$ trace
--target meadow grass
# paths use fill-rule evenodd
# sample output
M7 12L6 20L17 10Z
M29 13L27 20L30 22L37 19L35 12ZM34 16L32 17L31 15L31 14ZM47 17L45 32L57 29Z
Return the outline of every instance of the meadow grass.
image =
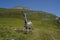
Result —
M25 33L20 31L19 30L23 30L24 28L24 20L16 18L0 18L0 40L14 40L12 39L17 40L60 40L60 29L55 28L59 26L57 26L55 25L50 22L45 21L47 22L44 21L38 20L32 20L33 24L34 25L30 28L32 28L32 32L27 34L23 34ZM19 31L17 31L13 30L16 29Z

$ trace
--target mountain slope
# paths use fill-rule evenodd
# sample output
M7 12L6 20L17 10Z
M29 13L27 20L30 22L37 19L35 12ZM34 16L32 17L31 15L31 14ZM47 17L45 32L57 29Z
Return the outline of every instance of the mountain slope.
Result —
M21 11L22 10L16 9L0 9L0 40L60 40L60 31L59 26L55 25L54 23L56 19L57 16L56 16L52 14L46 13L48 12L37 11L27 10L29 11L24 11L24 13L27 13L28 21L31 20L33 23L32 30L33 31L27 34L24 34L24 32L19 31L24 29L24 25L23 14ZM14 30L17 29L17 31Z

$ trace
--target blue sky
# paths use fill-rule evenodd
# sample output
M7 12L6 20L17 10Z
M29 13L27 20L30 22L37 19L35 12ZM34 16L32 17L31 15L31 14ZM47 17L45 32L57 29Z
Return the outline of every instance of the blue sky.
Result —
M60 16L60 0L0 0L0 8L10 8L16 6L25 6L33 10L46 11L44 12L52 13L58 16Z

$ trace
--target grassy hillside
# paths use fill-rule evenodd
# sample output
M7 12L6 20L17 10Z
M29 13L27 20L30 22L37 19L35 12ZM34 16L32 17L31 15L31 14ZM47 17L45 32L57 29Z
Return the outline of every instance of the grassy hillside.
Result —
M57 16L56 16L52 14L50 14L46 12L38 11L34 11L30 10L23 12L26 13L27 13L28 20L31 20L33 22L32 31L31 33L25 34L23 34L25 33L18 30L20 30L24 29L24 25L23 14L21 11L22 10L14 9L10 9L0 8L0 40L15 40L13 39L18 40L60 40L60 29L59 28L60 26L58 26L54 23L56 19ZM16 31L14 30L17 29L18 31Z

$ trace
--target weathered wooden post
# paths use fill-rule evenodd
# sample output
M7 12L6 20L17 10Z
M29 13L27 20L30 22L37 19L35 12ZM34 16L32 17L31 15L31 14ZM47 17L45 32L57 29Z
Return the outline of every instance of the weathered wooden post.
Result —
M27 17L25 12L24 15L24 23L25 23L24 27L27 29L28 29L27 22Z

